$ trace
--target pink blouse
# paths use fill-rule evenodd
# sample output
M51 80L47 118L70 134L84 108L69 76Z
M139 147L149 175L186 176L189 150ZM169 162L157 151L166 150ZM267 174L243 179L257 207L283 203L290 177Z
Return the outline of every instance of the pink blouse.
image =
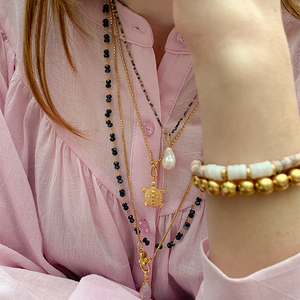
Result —
M25 78L22 60L22 45L24 0L0 0L0 135L0 299L138 299L137 291L143 282L143 274L138 263L137 237L122 207L111 148L110 129L106 126L104 113L107 109L103 49L103 0L81 0L81 21L92 37L87 42L69 24L70 46L79 74L75 76L66 60L57 29L50 27L46 61L47 76L54 103L62 116L86 135L86 139L77 137L50 120L40 108L32 95ZM205 195L204 200L196 210L189 229L185 231L183 238L173 247L160 250L153 262L150 277L152 285L152 298L158 300L182 299L223 300L267 300L300 299L300 254L241 279L230 279L210 262L205 211ZM177 162L175 168L167 172L159 165L157 187L167 191L163 196L164 208L145 207L142 188L151 186L149 154L144 142L132 102L121 61L118 55L121 97L127 151L133 195L138 221L142 221L142 234L153 244L144 247L150 256L154 253L154 244L160 241L169 224L190 181L189 163L201 155L202 140L199 108L173 146ZM189 53L182 37L174 28L168 38L163 59L157 70L151 28L145 19L118 3L117 7L135 63L151 100L164 127L169 131L173 129L197 92ZM168 145L135 75L124 47L127 65L134 93L154 159L158 160ZM296 88L300 95L299 74L300 22L283 10L283 19L289 43L293 63ZM114 126L120 171L124 181L125 199L132 212L124 161L116 93L115 74L113 66L111 75L113 96L111 120ZM191 187L164 244L174 240L176 235L183 227L199 193L196 187Z

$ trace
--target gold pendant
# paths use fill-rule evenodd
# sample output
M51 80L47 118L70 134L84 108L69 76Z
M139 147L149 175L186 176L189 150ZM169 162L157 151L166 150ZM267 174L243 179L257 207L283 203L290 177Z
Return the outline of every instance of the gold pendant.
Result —
M139 248L140 259L138 261L142 270L144 274L144 282L140 290L140 299L145 300L150 300L151 298L151 282L150 284L149 279L148 275L151 269L150 266L151 258L146 256L148 255L147 254L145 250L142 249L144 248Z
M154 181L153 180L151 188L142 187L142 192L146 191L145 192L145 203L144 201L145 206L151 205L151 206L155 208L157 206L163 207L162 198L162 193L166 193L167 192L163 189L158 190L156 187L156 182Z
M157 164L153 163L151 163L151 165L150 176L151 176L153 180L150 188L143 187L142 190L143 193L145 190L145 200L144 205L147 206L149 205L155 208L155 207L160 206L161 208L163 207L162 198L162 193L166 193L166 190L162 189L160 189L160 190L156 188L156 178L158 177ZM155 171L155 175L153 175L153 170Z

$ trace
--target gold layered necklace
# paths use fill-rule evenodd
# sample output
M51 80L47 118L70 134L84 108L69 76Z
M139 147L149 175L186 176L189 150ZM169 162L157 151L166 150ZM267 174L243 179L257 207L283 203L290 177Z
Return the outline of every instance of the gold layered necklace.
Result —
M130 214L128 205L123 199L123 209L127 212L129 221L133 226L138 238L138 243L137 247L139 255L139 263L144 276L144 281L140 289L140 298L146 300L151 300L151 283L149 279L149 273L151 270L151 264L159 250L163 248L163 244L175 220L192 185L192 182L189 183L185 192L181 200L167 229L160 242L155 245L156 249L151 258L144 249L143 241L147 245L147 239L143 239L138 225L136 212L133 197L132 186L130 178L129 165L127 157L122 110L119 82L119 74L117 58L117 53L116 36L119 48L119 53L121 57L128 85L133 101L143 135L144 141L149 153L151 165L151 176L153 180L152 187L156 189L157 167L164 157L161 157L156 163L153 157L151 150L148 144L132 89L123 53L117 25L117 19L114 13L115 9L115 4L113 0L107 1L103 7L105 17L103 24L105 31L104 40L106 47L104 51L104 56L106 60L105 71L107 75L106 86L108 92L106 98L108 105L105 116L107 127L110 128L110 140L113 146L112 151L114 158L114 167L116 171L118 183L120 188L120 196L124 199L125 195L125 191L122 187L123 179L119 172L120 166L117 157L118 152L115 143L116 137L113 131L113 124L110 119L112 111L111 103L113 98L110 91L111 85L111 81L109 75L111 71L108 61L110 54L108 47L110 39L108 28L111 24L111 32L113 47L113 51L115 74L116 82L117 98L122 140L122 145L130 196L133 215ZM200 206L202 199L200 194L196 201L194 206L190 211L187 221L183 227L183 230L177 233L175 241L168 243L167 247L171 248L182 238L184 231L188 230L190 223L194 216L196 206ZM168 143L171 147L177 139L197 108L198 104L184 124L182 128L172 142L169 140L170 136L168 134Z
M118 43L120 54L126 77L129 89L138 120L139 125L142 133L144 142L149 154L150 162L150 175L152 179L151 188L143 187L142 190L145 194L145 206L157 207L158 206L163 207L162 194L166 193L165 189L156 189L156 182L158 175L158 165L162 162L164 168L168 171L174 167L176 160L172 147L181 134L199 106L199 101L184 123L182 127L173 140L171 142L171 134L177 130L179 125L184 118L197 97L197 94L189 105L187 109L177 123L175 127L171 132L167 132L163 126L149 97L134 62L128 45L126 41L125 34L116 9L115 3L112 0L111 4L116 36ZM146 98L153 111L154 114L163 132L167 137L167 144L168 146L161 157L156 161L154 160L153 155L148 143L137 104L135 98L131 85L127 67L124 56L121 42L119 34L118 25L120 26L120 31L123 36L125 46L129 55L130 60L137 78L139 81Z

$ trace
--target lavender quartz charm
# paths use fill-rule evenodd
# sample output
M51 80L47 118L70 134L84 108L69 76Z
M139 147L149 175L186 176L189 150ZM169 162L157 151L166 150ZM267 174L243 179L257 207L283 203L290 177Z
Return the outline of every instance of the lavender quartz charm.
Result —
M148 282L144 282L140 290L140 298L143 300L150 300L151 298L151 284Z

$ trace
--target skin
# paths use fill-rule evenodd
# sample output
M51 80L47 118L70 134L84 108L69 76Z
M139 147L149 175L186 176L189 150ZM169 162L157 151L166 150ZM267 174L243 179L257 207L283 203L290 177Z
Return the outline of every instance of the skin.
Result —
M154 50L159 61L163 55L166 38L174 23L184 38L191 53L197 86L199 91L205 162L223 165L244 163L246 164L282 158L300 151L300 124L289 51L281 19L280 0L228 0L224 1L216 0L151 0L122 0L124 4L147 19L152 27L156 39ZM244 277L261 269L275 264L300 252L300 188L290 188L282 193L273 193L267 196L254 195L249 198L238 196L228 199L208 195L206 204L210 246L210 260L229 276L235 278Z
M160 1L156 0L152 1L142 0L122 0L121 3L127 6L132 10L142 16L148 21L151 26L153 34L154 40L154 44L153 48L156 56L157 66L159 66L165 52L165 46L169 33L173 29L174 25L173 15L172 8L172 0L168 0Z

